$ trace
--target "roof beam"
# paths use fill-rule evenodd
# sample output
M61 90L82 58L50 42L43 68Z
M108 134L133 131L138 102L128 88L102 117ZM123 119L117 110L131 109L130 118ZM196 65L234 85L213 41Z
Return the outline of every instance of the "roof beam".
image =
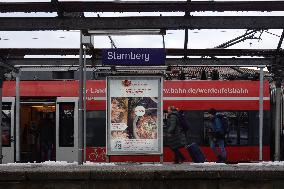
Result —
M103 17L69 18L64 17L62 18L38 17L0 17L0 31L26 31L49 30L105 30L112 29L116 30L123 29L168 29L175 30L188 28L189 29L284 29L284 16L212 16L193 16L189 17L177 16L142 16L138 17Z
M282 49L277 50L273 49L187 49L186 56L248 56L269 57L273 57L278 54L280 55L284 55L284 50ZM38 48L40 49L34 48L0 48L0 56L3 56L13 58L18 57L22 57L26 55L79 55L79 48L70 48L66 49L58 48ZM167 56L184 56L184 49L167 48L165 50ZM102 49L93 49L91 50L87 49L87 55L97 55L97 58L101 56Z
M183 12L188 11L192 12L201 11L263 11L284 11L284 1L222 1L217 2L213 1L196 1L192 2L170 1L158 1L148 2L144 1L120 2L81 2L79 1L75 2L69 1L71 2L59 2L60 6L64 12ZM50 2L0 2L0 12L56 12L58 11L57 7L53 6Z
M166 61L166 65L172 65L195 66L243 66L248 67L253 66L253 67L262 65L263 66L269 65L273 64L274 60L273 58L213 58L215 59L207 58L191 58L187 59L179 58L167 58ZM78 66L79 60L78 62L78 58L25 58L23 59L9 59L7 62L11 65L16 66L30 66L43 65L43 67L50 66ZM102 64L100 59L92 60L94 59L87 58L86 61L87 66L101 66Z

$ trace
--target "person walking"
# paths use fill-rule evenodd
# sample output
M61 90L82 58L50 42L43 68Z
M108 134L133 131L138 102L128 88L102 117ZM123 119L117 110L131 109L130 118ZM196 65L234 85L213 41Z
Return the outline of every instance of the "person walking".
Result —
M178 113L177 109L173 106L169 106L168 109L167 126L168 144L171 150L173 151L174 155L174 162L175 164L182 163L185 159L181 152L180 152L179 148L184 147L186 144L186 139L184 133L182 132L178 117Z
M209 133L209 139L210 147L213 151L215 154L217 158L217 162L222 163L220 162L225 163L226 161L227 156L225 146L225 133L224 128L222 124L222 115L217 113L217 111L213 108L212 108L208 111L209 115L210 122ZM216 146L217 144L220 149L220 153L217 149Z

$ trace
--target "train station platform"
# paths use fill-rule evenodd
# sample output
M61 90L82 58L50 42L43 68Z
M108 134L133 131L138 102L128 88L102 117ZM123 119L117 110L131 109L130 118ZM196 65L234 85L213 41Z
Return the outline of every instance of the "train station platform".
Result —
M56 163L48 162L40 164L36 163L26 164L12 164L0 165L0 188L3 189L246 189L284 189L284 162L269 162L250 164L222 164L212 163L196 164L192 163L176 164L112 164L114 163L105 164L87 163L82 165L63 163Z

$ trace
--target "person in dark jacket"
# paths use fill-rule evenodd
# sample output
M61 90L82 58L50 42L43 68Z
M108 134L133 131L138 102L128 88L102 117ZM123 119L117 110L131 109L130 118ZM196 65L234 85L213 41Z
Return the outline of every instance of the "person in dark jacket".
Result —
M182 131L180 125L179 127L178 113L177 109L173 106L169 106L168 109L167 126L168 144L170 148L174 153L174 162L175 164L180 163L182 163L185 159L181 152L180 153L179 148L184 147L186 144L186 139L184 134Z
M211 124L209 130L209 140L211 149L213 150L217 158L217 162L226 162L226 158L225 141L225 137L221 119L221 115L217 113L217 111L213 108L212 108L207 112L209 113L209 117ZM220 149L220 153L216 148L216 144Z

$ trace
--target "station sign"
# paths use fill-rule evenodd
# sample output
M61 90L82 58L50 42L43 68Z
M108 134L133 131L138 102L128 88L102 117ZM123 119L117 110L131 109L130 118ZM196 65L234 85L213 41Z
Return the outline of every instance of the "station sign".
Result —
M165 49L159 48L121 48L117 49L103 49L102 52L102 64L105 65L113 65L117 66L121 65L128 66L158 66L165 65L165 60L166 56L165 53Z

